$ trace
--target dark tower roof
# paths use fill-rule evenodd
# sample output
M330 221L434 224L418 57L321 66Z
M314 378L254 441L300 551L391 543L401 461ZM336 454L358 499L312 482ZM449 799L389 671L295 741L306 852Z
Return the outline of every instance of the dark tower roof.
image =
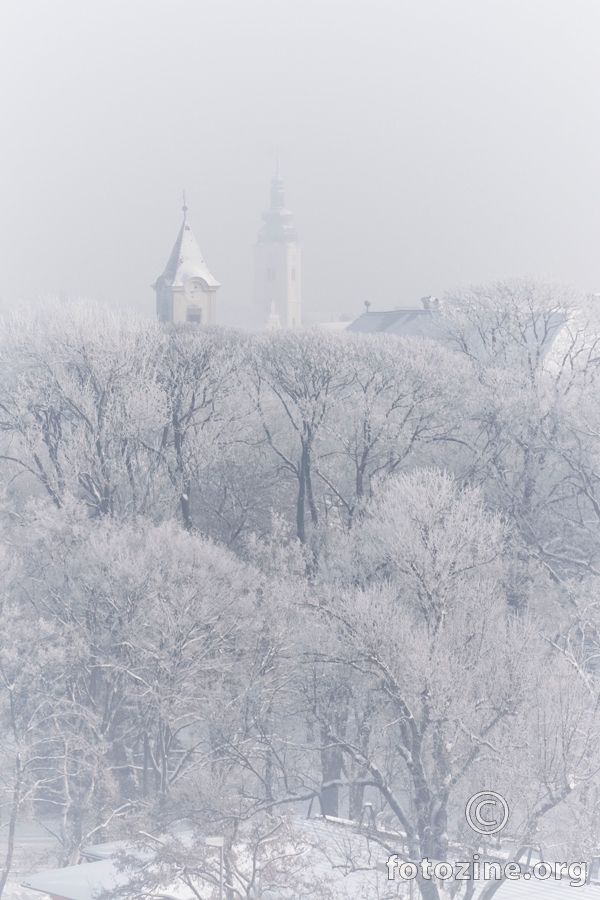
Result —
M284 187L282 178L277 173L271 184L271 204L269 209L261 215L265 224L260 229L258 235L258 243L295 243L297 239L296 227L292 224L293 214L284 207Z

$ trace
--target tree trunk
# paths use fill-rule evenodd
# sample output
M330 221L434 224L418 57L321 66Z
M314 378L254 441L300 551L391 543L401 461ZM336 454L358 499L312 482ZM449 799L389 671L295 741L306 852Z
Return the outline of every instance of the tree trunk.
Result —
M425 879L419 875L416 879L422 896L423 900L439 900L439 891L436 882L432 879Z
M4 868L0 880L0 898L4 889L11 869L14 852L14 847L16 827L21 800L22 780L22 769L19 755L17 754L15 765L15 786L13 794L13 800L9 823L8 837Z
M303 445L301 458L298 473L298 478L299 484L298 488L297 509L297 513L296 517L297 523L297 535L302 544L306 543L305 520L305 508L306 486L305 449Z
M355 821L359 821L363 810L364 802L364 791L365 789L364 784L351 783L349 790L349 818Z

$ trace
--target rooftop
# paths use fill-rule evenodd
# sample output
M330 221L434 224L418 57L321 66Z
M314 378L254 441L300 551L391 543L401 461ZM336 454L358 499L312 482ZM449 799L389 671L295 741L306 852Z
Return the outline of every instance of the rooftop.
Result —
M191 227L185 215L182 225L165 270L157 281L161 279L169 286L183 286L189 278L196 277L201 278L210 287L217 288L221 285L209 272Z

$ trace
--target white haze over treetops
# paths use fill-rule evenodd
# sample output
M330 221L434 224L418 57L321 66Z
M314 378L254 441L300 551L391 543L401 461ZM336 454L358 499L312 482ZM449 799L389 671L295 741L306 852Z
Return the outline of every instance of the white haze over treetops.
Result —
M375 310L415 304L423 294L438 294L458 283L523 273L543 274L593 292L600 291L600 51L600 6L596 0L313 0L52 0L2 0L0 7L0 122L0 294L3 308L50 293L82 295L154 316L153 282L163 269L181 224L181 189L186 189L189 218L210 269L222 284L218 297L218 321L244 324L243 310L252 304L252 249L275 167L276 148L303 250L303 314L307 322L359 313L366 298Z

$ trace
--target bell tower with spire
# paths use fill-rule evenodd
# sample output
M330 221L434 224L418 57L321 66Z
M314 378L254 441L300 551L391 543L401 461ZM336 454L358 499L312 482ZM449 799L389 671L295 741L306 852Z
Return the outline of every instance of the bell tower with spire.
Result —
M301 327L301 256L295 227L292 223L293 215L284 205L284 186L277 167L276 176L272 179L270 208L261 216L264 223L260 229L255 247L254 298L254 305L261 308L265 324L274 322L277 316L282 328L297 329Z
M208 270L199 247L187 219L187 209L184 193L183 198L183 220L179 234L164 272L152 286L156 293L158 319L162 322L180 324L184 323L211 324L216 323L216 290L221 286Z

